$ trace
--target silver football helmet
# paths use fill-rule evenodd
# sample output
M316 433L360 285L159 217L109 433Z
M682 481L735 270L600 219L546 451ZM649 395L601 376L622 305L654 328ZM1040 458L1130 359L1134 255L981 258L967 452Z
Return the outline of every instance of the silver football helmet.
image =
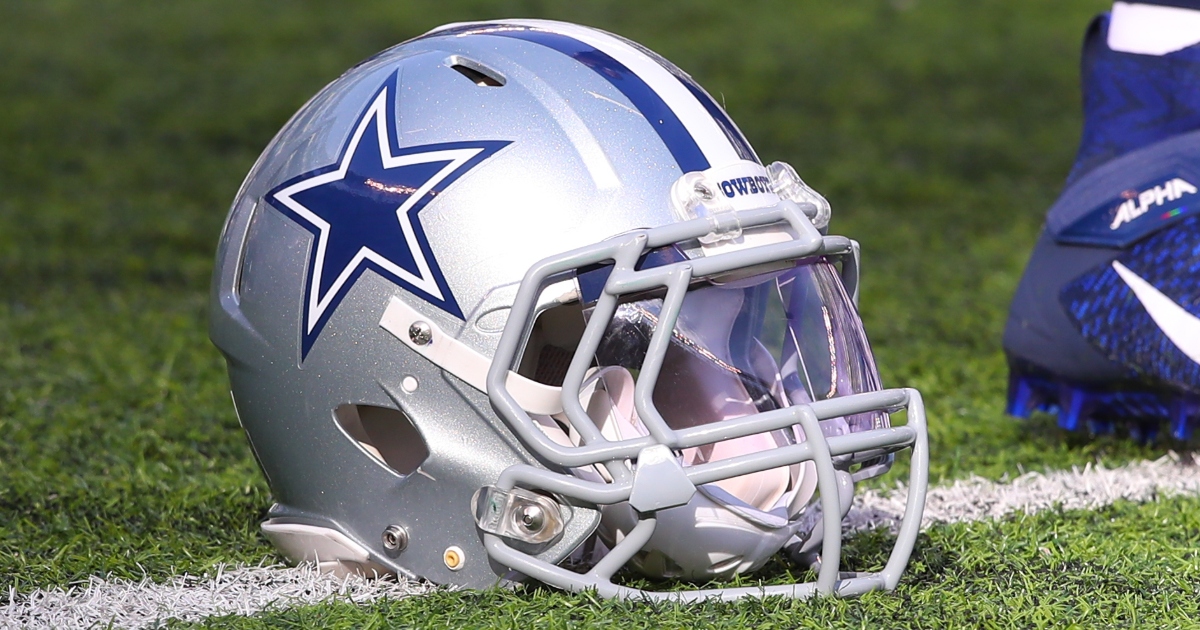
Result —
M276 501L261 529L285 555L334 571L387 572L470 588L529 577L572 591L594 588L603 596L692 598L860 592L896 586L917 536L927 478L927 440L922 399L913 389L883 389L855 305L859 254L854 240L825 234L830 206L784 163L763 166L739 130L707 93L677 67L635 43L592 28L548 21L510 20L445 26L372 57L342 75L301 108L267 147L238 191L221 238L212 288L211 337L227 359L235 407ZM912 449L908 504L890 560L880 574L839 574L841 527L859 481L883 474L901 449ZM627 565L652 576L702 581L755 570L781 550L817 567L816 582L756 588L647 592L612 583L614 573ZM907 409L907 424L890 427L889 412Z

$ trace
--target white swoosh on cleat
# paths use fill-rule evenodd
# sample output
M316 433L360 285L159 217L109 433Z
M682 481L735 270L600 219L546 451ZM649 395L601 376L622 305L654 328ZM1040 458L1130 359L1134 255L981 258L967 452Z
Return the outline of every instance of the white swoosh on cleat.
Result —
M1113 261L1112 266L1132 291L1156 324L1174 345L1192 360L1200 364L1200 318L1186 310L1151 284L1117 261Z

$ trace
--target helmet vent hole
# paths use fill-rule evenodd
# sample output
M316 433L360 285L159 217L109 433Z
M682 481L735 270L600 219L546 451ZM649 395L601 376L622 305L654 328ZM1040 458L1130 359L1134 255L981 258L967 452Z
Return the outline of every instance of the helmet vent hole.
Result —
M472 60L459 57L452 57L450 68L456 71L480 87L501 87L505 85L506 81L505 77L496 71Z
M335 420L346 436L378 463L401 475L407 475L416 471L429 455L429 450L422 436L406 415L400 410L369 405L344 404L337 407L333 413Z

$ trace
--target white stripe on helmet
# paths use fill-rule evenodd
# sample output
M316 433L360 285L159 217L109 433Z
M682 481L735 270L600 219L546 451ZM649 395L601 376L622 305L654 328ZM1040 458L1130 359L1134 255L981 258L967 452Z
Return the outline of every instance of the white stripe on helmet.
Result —
M598 30L581 26L546 20L531 20L502 20L497 22L533 28L573 38L600 50L625 66L656 92L678 117L713 167L723 166L742 160L721 128L695 96L673 75L654 59L620 39Z

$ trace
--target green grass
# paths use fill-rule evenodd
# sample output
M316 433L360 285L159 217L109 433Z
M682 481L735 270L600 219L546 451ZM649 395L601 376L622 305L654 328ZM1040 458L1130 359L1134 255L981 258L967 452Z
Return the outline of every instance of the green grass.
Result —
M688 70L727 106L765 160L786 159L834 203L834 230L858 238L864 246L863 310L887 384L918 386L929 404L934 480L1154 457L1169 448L1064 434L1046 417L1025 424L1002 416L1006 372L999 342L1008 302L1047 208L1068 170L1079 131L1077 53L1086 21L1107 2L900 0L889 2L573 2L563 1L292 3L238 0L180 3L9 0L0 8L0 346L0 592L65 584L99 574L159 578L228 563L278 560L256 529L270 501L233 414L221 359L206 339L204 310L212 255L228 203L259 151L304 99L359 59L443 22L503 16L535 16L581 21L642 41ZM367 607L327 606L222 624L338 625L394 624L564 625L574 618L600 625L792 625L834 619L845 625L938 625L969 608L1007 625L1124 625L1195 617L1197 503L1180 501L935 529L928 534L899 593L846 602L714 604L692 608L603 603L546 592L449 594ZM852 545L868 564L885 541L866 536ZM1070 531L1062 545L1045 537ZM1070 592L1056 604L1055 588Z
M1193 625L1200 610L1200 499L1170 499L1142 506L1123 503L1093 512L1051 512L999 521L936 527L924 535L900 588L891 593L872 593L855 600L820 599L800 602L775 598L762 601L684 605L673 603L615 602L539 589L516 592L437 593L417 599L379 602L362 607L343 601L264 614L254 619L231 617L177 627L243 628L294 627L316 628L475 627L512 628L764 628L1018 628L1179 627ZM867 535L858 537L850 547L858 567L882 566L881 537ZM1156 536L1146 537L1145 526L1154 523Z

